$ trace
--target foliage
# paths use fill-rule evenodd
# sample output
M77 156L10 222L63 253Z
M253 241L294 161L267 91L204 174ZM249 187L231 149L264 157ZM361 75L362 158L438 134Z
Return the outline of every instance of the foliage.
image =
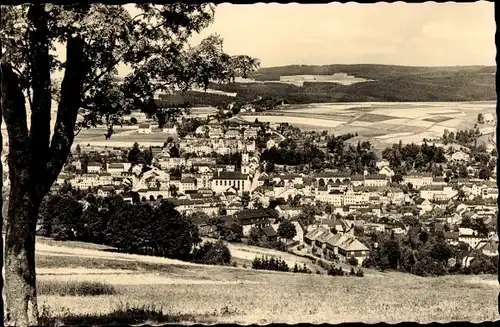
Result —
M293 85L277 83L250 83L231 85L221 85L212 87L228 92L237 92L239 99L255 99L258 95L269 98L282 98L287 103L352 102L377 101L435 101L439 99L443 101L495 100L494 75L483 74L484 67L457 67L451 68L371 65L337 65L311 66L297 65L278 67L262 68L250 75L258 81L278 81L281 75L329 75L340 72L371 80L371 82L358 83L351 85L340 85L332 83L305 83L302 87ZM495 67L486 67L488 71L495 72Z
M42 224L40 233L45 236L60 239L64 239L98 243L117 247L121 251L151 255L163 256L183 260L190 260L194 245L200 242L198 235L198 230L191 220L177 212L171 203L164 201L154 208L145 203L129 204L119 197L99 199L82 210L82 205L69 196L50 196L44 203L40 212L40 217Z
M294 238L297 234L297 232L295 226L291 221L287 220L283 220L279 225L277 232L280 238L287 239L285 240L290 240Z
M61 196L55 195L47 197L41 206L39 213L40 223L40 235L50 237L59 240L74 240L78 238L78 231L81 226L80 216L81 216L83 208L82 204L77 201L72 197L68 195Z
M218 241L214 243L210 242L206 242L200 247L194 250L192 262L213 265L227 265L231 263L231 255L229 249L222 241Z
M446 162L443 148L435 146L434 144L429 146L425 141L421 146L413 143L404 145L400 141L399 144L395 144L383 150L382 155L383 158L389 161L391 169L401 174L405 174L413 170L423 170L432 172L437 164L441 164Z
M330 276L345 276L345 274L342 269L341 267L335 267L334 265L330 265L328 268L327 273Z
M347 263L352 266L358 266L359 263L357 259L353 256L352 256L348 259Z
M299 266L296 262L292 270L293 273L303 273L312 274L312 272L304 263L303 266Z
M252 262L252 268L258 270L270 270L286 272L290 271L290 270L286 262L280 258L262 256L261 258L257 257L256 256Z

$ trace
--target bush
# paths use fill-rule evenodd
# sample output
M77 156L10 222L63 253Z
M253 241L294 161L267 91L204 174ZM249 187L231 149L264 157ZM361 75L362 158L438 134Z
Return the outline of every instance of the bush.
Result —
M338 267L338 268L331 264L327 271L327 274L331 276L343 276L345 275L341 267Z
M358 260L353 256L351 256L348 261L348 265L349 264L352 266L358 266Z
M356 276L359 277L364 277L364 273L362 269L361 268L356 272Z
M286 262L280 258L277 259L273 257L262 256L261 258L256 257L253 261L252 264L252 268L258 270L267 270L278 271L289 272L290 270Z
M221 241L214 242L208 242L204 243L201 247L196 249L193 254L192 262L211 265L227 265L231 263L231 255L229 250L227 246Z
M69 296L88 296L111 295L115 295L117 294L116 290L113 285L111 285L99 282L83 281L39 281L37 284L37 291L39 295L46 295Z

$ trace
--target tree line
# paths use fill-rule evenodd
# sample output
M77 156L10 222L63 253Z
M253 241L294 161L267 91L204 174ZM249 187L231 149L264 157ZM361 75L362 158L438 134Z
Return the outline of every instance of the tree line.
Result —
M422 276L439 276L449 274L465 274L496 273L498 256L494 257L487 257L479 251L472 249L465 243L460 243L454 247L446 242L443 231L427 231L414 226L407 235L397 236L393 232L389 235L381 233L372 233L360 238L365 244L369 244L371 249L368 257L363 261L362 266L368 268L374 268L382 270L398 270ZM469 257L474 258L466 268L462 264L463 259Z
M146 203L131 204L126 202L119 196L103 198L97 198L91 195L79 201L70 195L61 195L51 194L43 201L39 215L39 235L53 238L57 240L73 240L96 243L114 247L121 251L129 253L160 256L189 261L199 256L193 257L193 248L201 242L196 225L189 219L178 212L170 202L163 201L156 206L152 206Z

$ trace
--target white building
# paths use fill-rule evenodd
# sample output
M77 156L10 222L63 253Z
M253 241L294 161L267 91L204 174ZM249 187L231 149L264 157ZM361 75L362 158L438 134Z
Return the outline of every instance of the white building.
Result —
M138 129L138 134L151 134L152 130L151 125L149 124L139 124Z
M97 162L89 162L87 166L87 172L90 173L101 173L102 171L102 164Z
M406 184L410 184L410 182L413 186L413 188L418 189L425 185L431 185L433 182L433 178L431 174L423 173L418 173L420 174L415 174L403 176L403 182Z
M170 123L163 125L163 133L173 134L177 134L177 128L175 124Z
M462 151L457 151L451 155L451 160L457 162L468 162L470 159L470 155Z
M240 192L245 192L250 190L251 182L249 175L246 175L239 172L218 172L213 175L211 185L211 189L216 193L222 193L230 188L234 188Z

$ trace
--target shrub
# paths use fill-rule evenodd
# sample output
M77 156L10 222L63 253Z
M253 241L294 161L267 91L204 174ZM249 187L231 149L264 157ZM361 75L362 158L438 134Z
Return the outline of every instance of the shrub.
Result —
M343 276L345 275L341 267L338 267L338 268L331 264L327 271L327 274L331 276Z
M208 242L204 243L201 247L196 249L193 254L193 262L197 263L213 265L227 265L231 263L231 255L229 250L227 246L221 241L214 242Z
M348 261L348 265L349 264L352 266L358 266L358 260L353 256L351 256Z
M257 257L253 260L252 264L252 268L258 270L267 270L280 271L289 272L290 270L286 262L284 261L280 258L277 259L273 257L262 256L261 258Z
M43 295L73 296L88 296L111 295L116 295L117 292L113 285L111 285L99 282L83 281L39 281L37 286L37 290L38 294Z
M359 277L364 277L364 273L362 269L361 268L356 272L356 276Z

